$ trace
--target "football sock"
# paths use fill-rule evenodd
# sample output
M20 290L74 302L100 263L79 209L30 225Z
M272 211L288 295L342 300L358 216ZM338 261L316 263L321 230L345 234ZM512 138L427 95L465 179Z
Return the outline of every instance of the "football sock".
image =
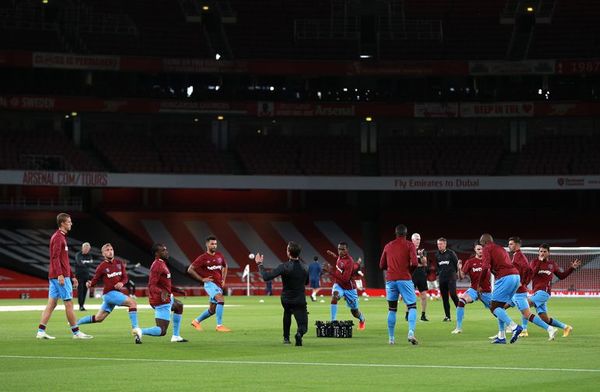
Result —
M551 318L550 320L550 324L553 326L563 329L565 329L566 326L567 325L558 320Z
M153 326L155 327L146 328L142 329L142 334L144 335L157 336L161 336L161 328L158 326Z
M216 308L216 319L217 325L222 325L222 321L224 306L224 302L218 302Z
M411 331L413 335L416 327L416 324L417 312L415 308L410 308L408 314L409 312L408 317L409 331Z
M388 326L388 330L389 338L392 339L394 338L394 334L396 321L396 311L388 311L388 320L387 318Z
M78 333L79 332L79 328L78 325L74 325L70 327L72 332L74 335Z
M331 304L331 310L330 308L331 317L331 321L336 320L337 314L337 304Z
M522 317L522 325L523 329L527 329L529 318L525 317ZM532 321L535 323L535 322L533 319ZM536 325L540 325L538 324L536 323Z
M515 324L514 323L503 308L499 307L498 307L494 310L493 314L500 320L502 321L507 325Z
M201 315L196 318L196 321L201 322L206 319L213 315L212 314L207 308Z
M130 308L129 311L128 315L131 322L132 328L137 328L138 326L137 312L137 308Z
M499 338L504 339L505 339L505 323L499 319L498 318L499 334Z
M529 320L533 322L536 325L545 330L547 330L549 326L547 323L542 320L539 316L532 314L531 316L530 314Z
M462 329L462 324L464 316L464 312L465 310L464 306L465 305L461 306L462 302L459 302L459 306L457 308L456 313L457 321L456 328L458 329Z
M85 316L79 320L78 321L77 323L78 325L91 323L95 323L95 316L93 315L87 315L89 316Z
M182 316L182 314L173 313L172 317L173 325L173 336L179 336L180 334L180 328Z

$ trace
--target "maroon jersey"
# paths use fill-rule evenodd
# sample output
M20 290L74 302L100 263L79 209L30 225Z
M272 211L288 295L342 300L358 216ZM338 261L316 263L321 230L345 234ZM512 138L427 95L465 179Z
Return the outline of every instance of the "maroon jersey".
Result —
M353 259L349 254L344 257L338 257L335 265L335 269L332 274L332 276L334 279L334 284L338 284L342 289L347 290L356 289L355 284L352 278L353 273L355 270L355 263Z
M492 274L494 274L496 280L509 275L518 275L519 273L517 269L513 265L507 252L503 247L492 242L487 244L483 248L483 265L485 269L490 269Z
M532 279L533 291L535 292L541 290L545 291L550 294L551 292L552 280L554 274L561 280L567 278L574 270L573 266L564 271L560 268L558 264L551 260L539 260L539 258L531 261L531 267L533 276Z
M516 267L518 271L520 276L520 280L521 284L517 290L517 293L527 293L528 291L527 286L531 280L532 276L532 271L529 265L529 263L525 255L519 250L513 254L512 263Z
M155 259L151 267L148 285L149 299L150 305L157 306L170 303L172 290L171 285L171 276L170 271L163 259Z
M360 274L359 273L361 269L361 264L357 262L354 262L352 274L351 276L353 280L354 279L357 280L362 278Z
M56 279L59 275L63 275L66 278L71 276L71 268L69 260L67 243L66 238L66 234L58 230L51 237L49 249L50 253L49 279Z
M412 241L409 241L402 237L400 237L387 243L384 248L380 261L380 269L386 270L386 281L403 280L412 280L412 272L417 266L417 260L416 249Z
M491 292L491 277L490 270L483 267L483 260L473 257L465 262L462 267L462 272L470 278L471 282L471 288L478 290L480 286L482 292L487 293Z
M224 256L219 251L212 255L206 252L195 259L191 266L195 272L203 278L212 277L213 282L222 289L223 271L227 266Z
M123 285L127 283L128 278L125 265L122 261L115 258L111 261L104 259L97 268L94 276L90 282L91 286L95 286L101 277L103 280L103 295L113 290L120 291L114 287L117 283L121 282Z

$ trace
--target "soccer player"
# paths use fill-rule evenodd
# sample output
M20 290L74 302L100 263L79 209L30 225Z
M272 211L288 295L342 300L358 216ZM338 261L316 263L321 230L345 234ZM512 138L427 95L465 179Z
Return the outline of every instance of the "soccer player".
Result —
M455 252L447 248L447 242L446 238L442 237L437 240L438 250L435 255L437 265L437 269L439 284L443 305L445 315L444 322L451 322L450 311L450 306L449 299L451 298L456 308L458 305L458 297L456 291L456 282L459 268L458 265L459 261Z
M152 248L155 259L151 265L148 286L149 302L151 306L155 311L155 320L156 326L142 329L138 327L133 330L136 344L142 344L142 335L157 336L165 336L170 322L170 314L173 310L172 321L173 319L173 334L170 342L184 343L189 341L180 336L180 328L182 315L184 306L179 300L175 299L172 293L171 274L166 262L169 258L169 254L165 245L160 243L155 243Z
M421 321L429 321L426 316L427 302L427 293L428 289L427 276L428 260L424 249L419 249L421 238L420 233L412 233L411 239L417 251L417 259L418 265L412 275L413 282L419 293L421 305ZM408 319L408 312L407 310L405 318Z
M51 238L49 247L50 255L49 278L49 291L47 304L42 314L36 337L38 339L55 339L55 337L48 335L46 331L47 324L57 304L59 297L63 301L66 313L66 317L70 326L74 339L90 339L94 337L86 334L79 330L73 308L72 295L73 289L78 287L78 282L76 278L72 277L71 268L68 255L68 247L66 239L66 235L72 229L72 221L70 215L63 213L58 213L56 220L58 228Z
M516 292L520 284L520 278L518 270L513 266L508 254L503 247L494 243L493 238L490 234L486 233L481 236L479 243L483 246L482 258L484 270L490 270L495 277L495 285L492 294L490 309L492 313L498 320L499 334L492 342L494 344L506 344L505 331L505 326L515 325L503 307L509 303ZM511 344L516 342L523 328L517 324L512 331L512 335L510 341ZM486 274L482 273L477 287L481 286L481 280Z
M187 272L195 279L204 283L204 288L209 298L209 308L192 321L191 325L198 331L202 331L201 322L210 317L216 313L216 331L221 332L229 332L232 330L223 325L222 321L224 308L224 303L223 288L228 270L226 261L222 253L217 251L217 238L211 235L206 238L205 244L206 246L206 252L197 257L194 261L188 268Z
M557 329L543 321L539 316L531 313L527 297L528 293L527 286L531 280L532 276L532 271L527 259L520 250L521 240L519 237L510 237L508 243L509 249L513 254L512 262L519 272L521 283L510 304L518 308L522 315L522 322L523 330L519 337L524 337L528 336L527 327L529 321L533 322L534 324L547 331L549 336L550 341L554 340Z
M282 306L284 310L283 319L283 344L291 344L290 339L291 317L294 316L297 324L297 331L295 335L295 346L303 346L303 335L306 334L308 327L308 316L305 292L305 287L308 283L309 274L307 268L300 259L301 248L299 244L290 241L286 248L288 260L272 270L268 271L263 267L264 255L257 253L255 257L255 261L258 266L261 276L265 281L269 281L281 275L283 285L280 298Z
M308 269L309 274L310 286L312 290L311 297L310 295L312 301L315 302L317 299L316 295L320 289L320 279L322 271L322 268L318 260L318 256L314 256L313 262L309 264Z
M85 283L88 289L96 285L98 281L102 278L104 284L103 293L103 302L99 310L96 315L89 315L82 318L78 321L78 324L99 323L106 319L116 306L127 306L129 309L129 318L133 329L138 328L137 311L137 305L136 301L121 292L128 279L125 264L120 260L114 258L114 250L111 244L109 243L103 245L101 249L104 259L97 268L95 274L92 279Z
M467 260L459 271L459 276L461 280L467 275L471 282L470 288L460 295L456 313L457 322L456 327L451 333L456 334L462 333L462 323L464 318L465 306L479 299L486 308L490 309L491 297L491 277L489 269L484 270L482 256L483 252L483 248L480 243L475 243L474 248L475 256Z
M332 251L327 250L328 254L337 258L335 268L331 273L334 283L332 287L331 308L331 320L336 320L337 314L338 301L343 297L347 305L351 310L352 315L359 320L359 330L365 330L365 318L358 308L358 295L355 283L352 277L354 273L357 269L356 264L348 252L348 245L344 242L340 242L337 247L338 255Z
M419 341L415 338L416 318L416 301L415 288L412 280L411 271L417 267L417 257L415 245L406 239L407 229L406 225L398 225L395 229L395 233L396 239L387 243L385 246L380 259L380 269L386 270L386 295L389 307L388 316L387 320L388 324L389 344L395 344L395 332L396 316L399 296L401 296L409 311L408 320L409 325L408 332L408 340L412 345L417 345Z
M568 337L574 328L554 318L549 318L547 310L547 302L550 298L551 294L552 279L554 275L561 280L566 278L576 269L581 265L580 259L575 259L567 270L563 271L554 261L548 259L550 248L548 244L544 243L539 246L538 258L532 261L530 265L533 273L532 282L534 294L529 299L530 303L536 307L539 317L545 322L550 325L563 329L563 337Z

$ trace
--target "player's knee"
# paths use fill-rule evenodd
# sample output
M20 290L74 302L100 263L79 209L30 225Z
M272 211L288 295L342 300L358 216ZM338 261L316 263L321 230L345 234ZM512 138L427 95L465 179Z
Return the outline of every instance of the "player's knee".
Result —
M396 312L397 310L398 302L396 301L388 301L388 307L389 311Z
M161 329L160 336L165 336L167 332L167 327L165 326L160 326Z
M411 303L413 304L408 304L407 306L407 310L414 309L416 309L417 308L416 303Z

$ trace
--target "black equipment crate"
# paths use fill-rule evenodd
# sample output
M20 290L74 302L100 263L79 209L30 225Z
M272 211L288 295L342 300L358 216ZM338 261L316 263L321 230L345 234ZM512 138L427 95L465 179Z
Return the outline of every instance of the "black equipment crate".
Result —
M342 321L316 321L316 327L317 337L323 337L346 338L352 338L352 329L354 324L352 320Z

